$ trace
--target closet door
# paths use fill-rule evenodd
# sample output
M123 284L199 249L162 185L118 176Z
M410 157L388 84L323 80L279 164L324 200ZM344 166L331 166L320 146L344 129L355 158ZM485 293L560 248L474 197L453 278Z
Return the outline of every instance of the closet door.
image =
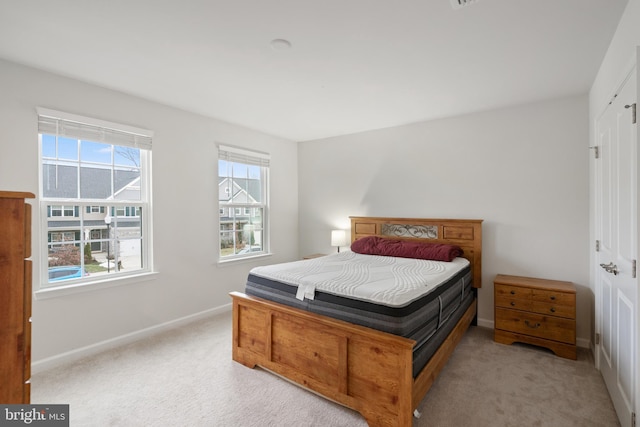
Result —
M637 125L633 123L633 105L636 101L636 72L635 68L597 121L596 128L599 157L596 161L596 224L600 245L596 258L599 265L596 276L596 331L600 337L597 357L598 363L622 426L630 426L635 409L638 356L636 352L638 309L638 286L636 261L638 256L638 175Z

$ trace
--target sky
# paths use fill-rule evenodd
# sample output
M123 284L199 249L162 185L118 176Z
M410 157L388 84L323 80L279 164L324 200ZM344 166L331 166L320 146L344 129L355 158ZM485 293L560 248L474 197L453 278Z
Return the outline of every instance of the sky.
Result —
M140 164L140 149L116 146L110 144L81 140L58 136L56 145L56 135L42 134L42 158L71 161L112 165L112 152L113 154L113 164L117 166L132 167L138 167Z

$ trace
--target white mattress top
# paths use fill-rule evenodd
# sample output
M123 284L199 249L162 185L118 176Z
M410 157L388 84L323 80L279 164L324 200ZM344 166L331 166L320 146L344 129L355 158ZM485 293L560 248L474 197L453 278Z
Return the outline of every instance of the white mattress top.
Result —
M257 267L251 269L251 274L298 287L298 299L313 299L316 290L332 294L393 307L402 307L421 297L452 277L470 263L467 259L459 257L449 262L371 255L364 255L348 251L312 259Z

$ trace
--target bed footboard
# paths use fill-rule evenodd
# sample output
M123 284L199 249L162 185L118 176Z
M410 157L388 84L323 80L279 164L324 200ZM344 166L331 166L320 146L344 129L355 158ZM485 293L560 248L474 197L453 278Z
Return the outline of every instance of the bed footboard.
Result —
M412 426L412 397L412 348L416 342L412 340L284 306L279 304L233 292L233 360L250 367L261 366L285 377L332 400L358 411L367 421L370 426Z
M477 301L473 301L447 338L414 380L412 376L413 340L311 313L233 291L233 332L232 355L233 360L251 368L258 365L316 392L327 398L357 411L364 417L370 426L411 427L414 410L426 394L471 323L476 313Z
M360 413L370 426L411 427L413 413L431 387L476 315L477 300L473 301L449 335L416 378L412 378L413 340L307 312L236 292L232 292L233 306L233 360L251 368L261 366Z

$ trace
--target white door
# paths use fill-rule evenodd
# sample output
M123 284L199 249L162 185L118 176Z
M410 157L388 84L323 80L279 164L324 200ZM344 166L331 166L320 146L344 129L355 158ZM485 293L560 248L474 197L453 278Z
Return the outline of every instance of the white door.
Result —
M612 399L622 427L631 426L633 414L636 410L638 363L637 343L638 335L637 325L638 317L638 281L636 277L636 260L638 256L638 243L637 173L638 157L636 124L632 123L632 115L636 101L636 72L635 67L616 96L597 121L596 127L599 158L596 162L596 225L601 247L596 257L598 264L596 276L596 331L600 334L597 361Z

